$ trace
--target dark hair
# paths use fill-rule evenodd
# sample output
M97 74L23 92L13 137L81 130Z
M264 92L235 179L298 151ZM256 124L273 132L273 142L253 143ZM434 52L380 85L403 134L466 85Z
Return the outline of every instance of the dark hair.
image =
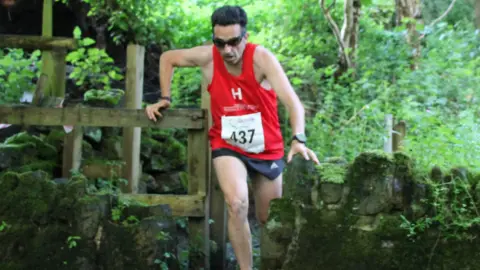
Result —
M215 25L227 26L230 25L239 24L245 30L248 20L247 19L247 15L244 9L239 6L233 6L227 5L216 9L211 16L212 31Z

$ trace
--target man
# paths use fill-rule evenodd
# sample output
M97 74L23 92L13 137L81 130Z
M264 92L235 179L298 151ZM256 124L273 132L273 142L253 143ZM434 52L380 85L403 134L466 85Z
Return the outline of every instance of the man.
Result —
M147 107L145 112L151 120L156 121L156 116L161 117L160 108L169 108L171 81L175 67L201 67L203 78L207 83L211 101L212 127L209 131L209 138L212 151L213 165L228 208L228 224L229 238L234 250L240 269L252 269L252 258L251 235L247 217L249 200L248 196L247 175L252 178L257 218L262 225L266 223L270 201L282 196L282 180L284 145L277 113L277 97L288 108L293 136L287 162L291 161L293 155L300 154L307 160L312 160L318 164L319 162L314 152L305 146L304 124L304 108L289 82L280 64L273 54L265 48L247 42L248 35L246 31L247 15L240 6L224 6L214 11L211 17L213 36L213 44L186 49L171 50L163 53L160 59L160 83L162 94L160 101Z

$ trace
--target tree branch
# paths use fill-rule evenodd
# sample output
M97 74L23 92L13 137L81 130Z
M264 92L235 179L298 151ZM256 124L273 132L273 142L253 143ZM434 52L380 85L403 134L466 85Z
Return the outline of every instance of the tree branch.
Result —
M340 35L341 38L344 43L344 46L349 47L350 43L350 36L352 31L353 23L353 0L345 0L344 9L344 20Z
M336 38L340 48L341 56L342 57L343 57L348 68L351 67L351 62L349 57L346 52L345 47L345 45L342 39L338 26L333 19L330 14L331 7L332 8L333 8L335 4L335 0L333 2L328 8L325 8L325 0L319 0L319 4Z
M431 27L447 16L447 15L453 8L456 1L457 0L452 0L452 1L449 6L441 16L440 16L429 24L429 27Z
M431 28L437 23L447 16L448 14L453 8L456 1L457 0L452 0L452 1L449 6L445 11L444 13L434 20L427 26L430 28ZM426 34L424 32L419 38L419 39L423 39L424 38Z

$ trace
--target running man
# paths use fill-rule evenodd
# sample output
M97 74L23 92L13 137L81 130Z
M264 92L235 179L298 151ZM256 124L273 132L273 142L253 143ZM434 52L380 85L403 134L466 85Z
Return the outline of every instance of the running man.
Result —
M290 162L295 154L300 154L307 160L319 163L315 153L305 146L306 138L304 131L304 109L279 62L271 52L262 46L248 42L247 21L247 14L240 6L223 6L214 11L211 17L213 37L213 45L198 46L191 48L166 51L160 56L160 82L162 97L157 103L147 106L146 115L153 121L162 116L158 109L170 107L171 81L175 67L200 67L210 95L212 120L213 124L209 132L209 139L212 151L213 165L228 208L228 227L229 237L241 270L250 270L253 266L251 234L247 216L249 204L247 177L252 179L257 218L262 226L267 222L269 204L271 200L282 196L282 173L285 165L283 161L284 153L284 143L281 132L277 109L277 97L288 110L293 137L290 142L291 146L286 162Z

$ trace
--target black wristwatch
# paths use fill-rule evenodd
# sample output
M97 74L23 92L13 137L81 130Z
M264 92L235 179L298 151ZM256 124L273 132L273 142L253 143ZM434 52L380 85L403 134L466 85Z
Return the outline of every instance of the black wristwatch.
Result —
M303 133L298 133L293 136L292 141L295 140L301 143L305 144L307 140L306 135Z
M162 96L161 95L160 100L169 100L167 101L171 102L171 98L166 96Z

